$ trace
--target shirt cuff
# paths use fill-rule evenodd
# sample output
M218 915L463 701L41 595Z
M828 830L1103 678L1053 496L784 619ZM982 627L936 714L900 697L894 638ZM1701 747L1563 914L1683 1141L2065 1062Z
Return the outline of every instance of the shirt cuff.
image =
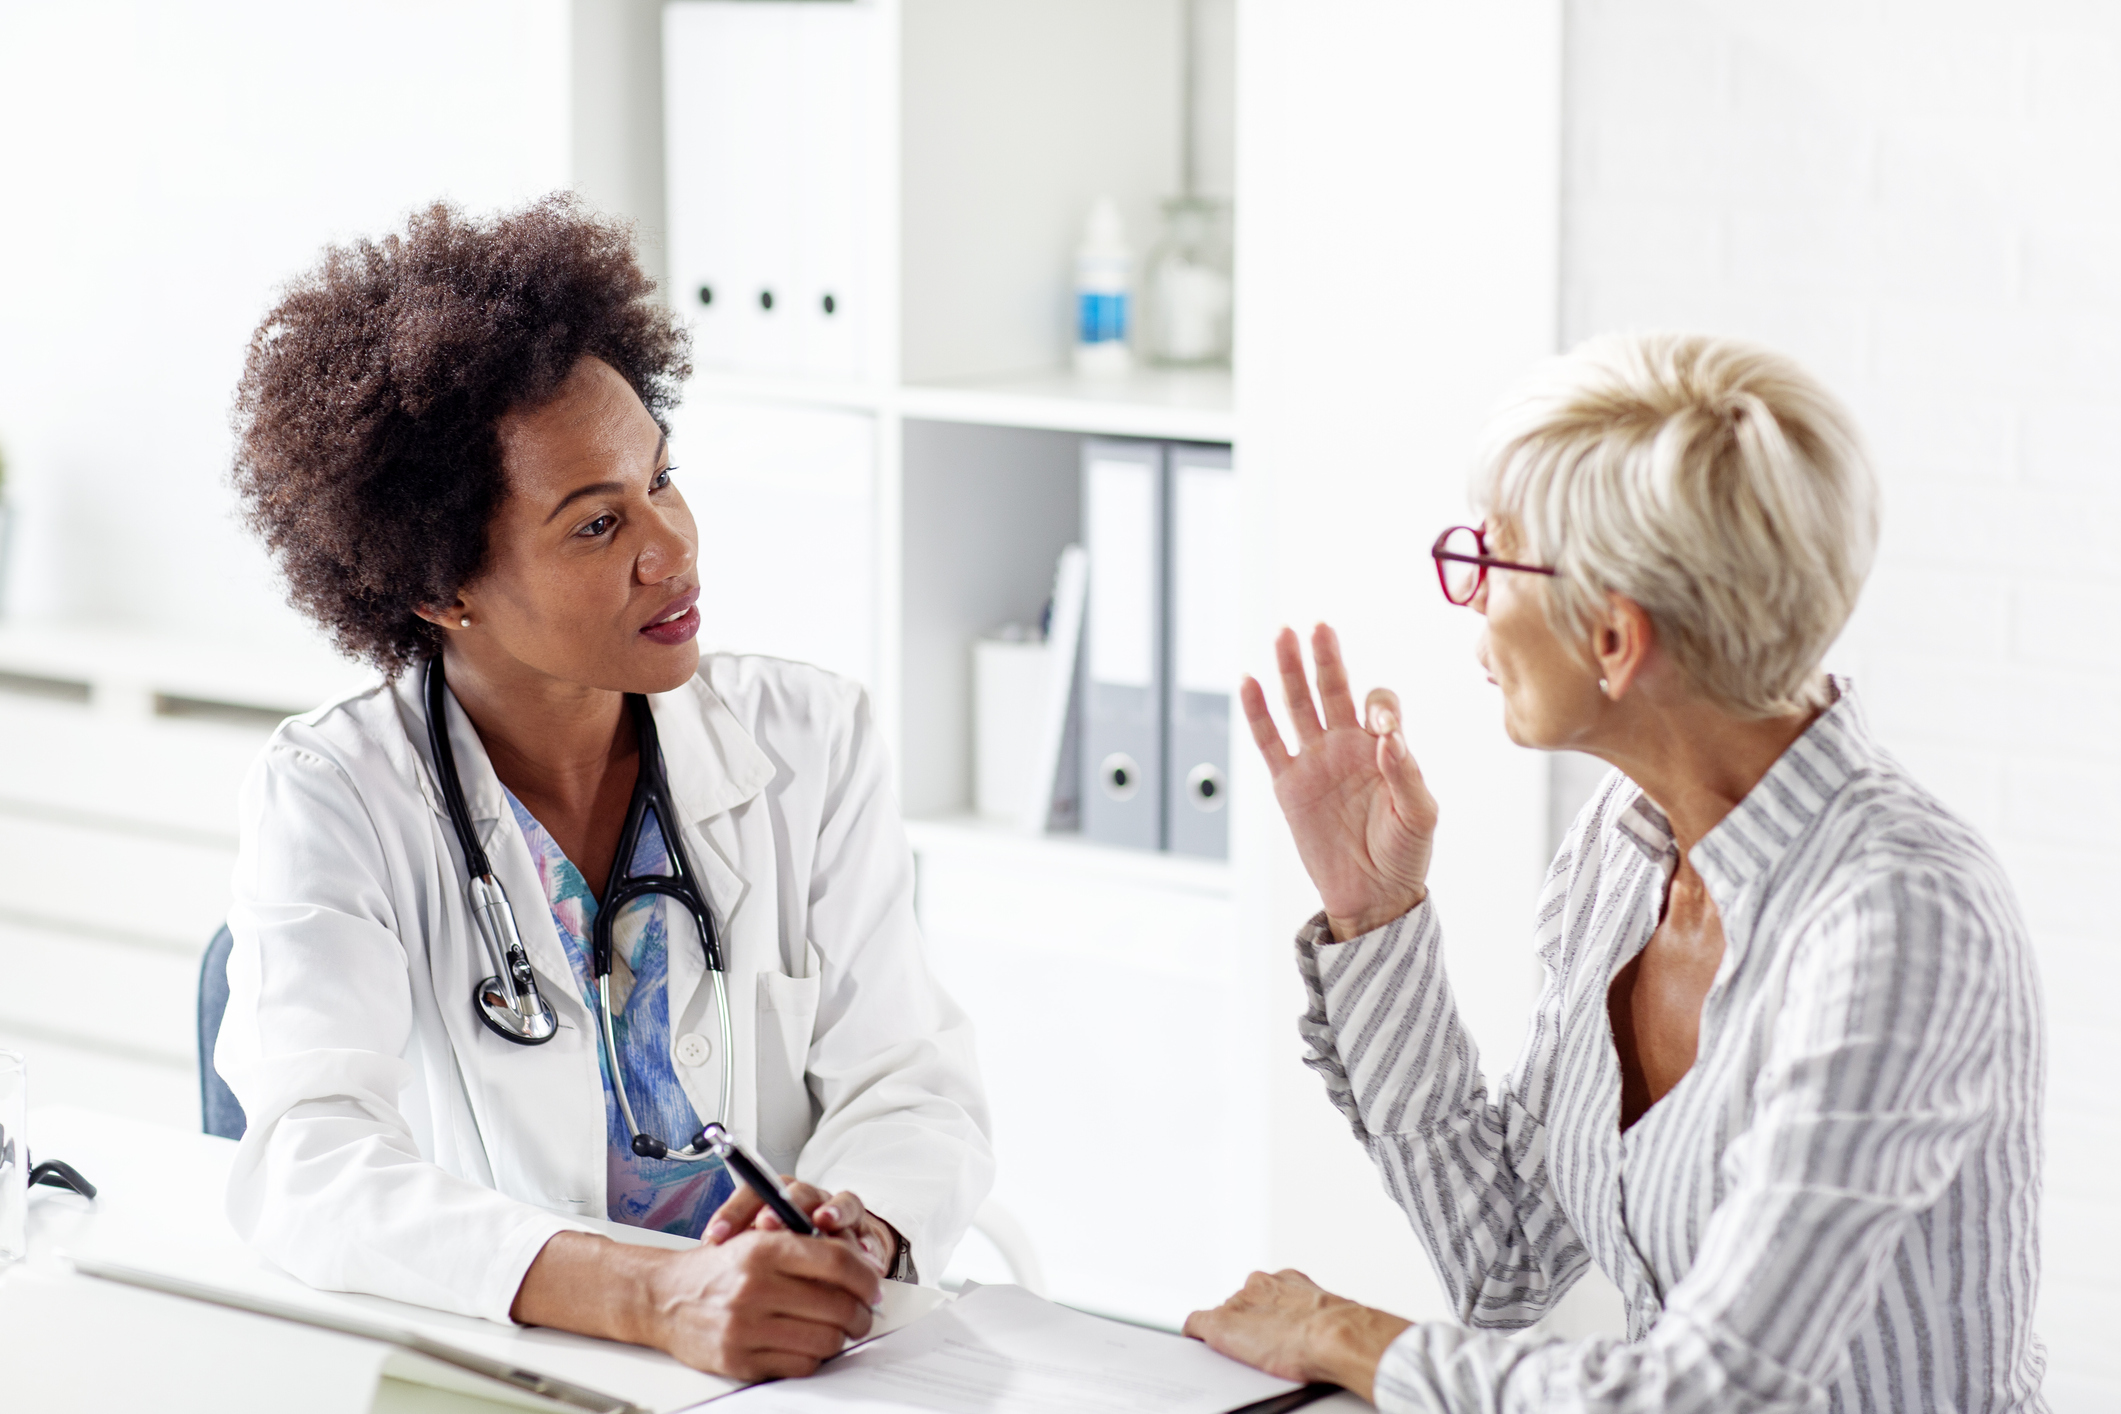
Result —
M1391 930L1421 921L1425 912L1432 909L1433 894L1426 892L1421 902L1405 913L1357 937L1342 941L1334 937L1327 912L1322 909L1300 927L1297 937L1298 948L1308 950L1357 944L1375 939Z
M529 1210L526 1220L509 1233L496 1253L486 1282L475 1300L478 1315L503 1324L518 1325L511 1312L523 1280L546 1244L560 1232L579 1231L601 1236L594 1228L559 1214L526 1206Z

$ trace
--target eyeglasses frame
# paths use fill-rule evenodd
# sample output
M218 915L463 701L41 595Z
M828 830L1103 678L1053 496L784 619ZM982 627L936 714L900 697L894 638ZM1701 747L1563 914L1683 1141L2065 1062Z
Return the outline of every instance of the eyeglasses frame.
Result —
M1502 560L1489 555L1483 527L1453 526L1444 529L1431 548L1441 590L1448 602L1461 607L1471 604L1484 587L1488 569L1503 569L1552 577L1558 575L1557 569ZM1462 600L1452 594L1446 570L1446 561L1475 565L1478 571L1471 590ZM1460 531L1467 531L1473 535L1479 553L1468 555L1445 549L1445 545L1451 536Z

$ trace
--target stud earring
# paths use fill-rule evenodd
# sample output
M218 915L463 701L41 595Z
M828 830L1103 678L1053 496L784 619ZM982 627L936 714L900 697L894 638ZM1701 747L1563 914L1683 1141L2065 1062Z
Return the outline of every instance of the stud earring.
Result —
M1601 677L1598 681L1598 688L1602 695L1610 695L1609 691L1608 680ZM469 622L467 618L466 626Z
M460 619L460 626L464 628L470 628L473 621L467 616ZM1604 685L1601 682L1601 687Z

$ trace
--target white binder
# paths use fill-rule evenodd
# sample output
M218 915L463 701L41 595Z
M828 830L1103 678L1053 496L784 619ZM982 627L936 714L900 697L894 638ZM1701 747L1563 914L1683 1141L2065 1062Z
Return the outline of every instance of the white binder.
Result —
M1081 731L1081 820L1084 837L1098 842L1154 850L1163 845L1163 540L1163 447L1157 443L1085 440L1082 453L1084 522L1089 563Z
M693 320L695 363L702 368L768 375L858 376L862 369L868 297L861 252L876 144L862 126L879 30L874 6L801 4L798 0L687 0L664 9L666 202L672 305Z
M875 6L798 4L802 62L797 160L802 178L795 190L793 273L788 312L794 328L797 371L811 376L849 378L860 376L870 320L862 250L874 240L867 228L871 206L872 138L864 132L878 20Z
M1241 673L1238 568L1239 500L1229 448L1179 445L1170 448L1170 683L1166 772L1167 845L1171 852L1215 858L1228 858L1231 697Z

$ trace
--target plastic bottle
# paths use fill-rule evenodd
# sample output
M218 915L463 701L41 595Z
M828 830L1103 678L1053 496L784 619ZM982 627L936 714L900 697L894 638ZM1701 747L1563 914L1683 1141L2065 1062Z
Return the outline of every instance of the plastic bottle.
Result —
M1131 258L1118 208L1110 197L1099 197L1093 205L1075 259L1076 333L1073 365L1079 374L1096 377L1124 375L1132 369L1132 357L1128 341L1132 325Z

